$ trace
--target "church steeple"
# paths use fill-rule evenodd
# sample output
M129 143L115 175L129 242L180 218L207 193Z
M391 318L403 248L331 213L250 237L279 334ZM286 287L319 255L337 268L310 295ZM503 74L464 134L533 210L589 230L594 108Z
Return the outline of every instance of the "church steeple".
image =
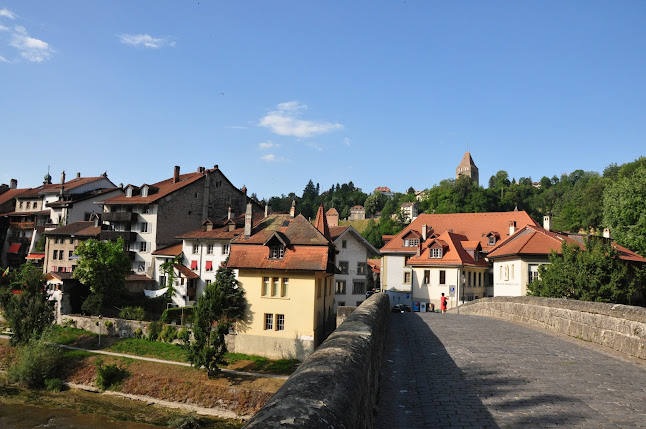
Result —
M471 180L475 182L479 185L479 174L478 169L473 160L469 151L465 153L460 163L456 169L456 180L462 175L468 176Z

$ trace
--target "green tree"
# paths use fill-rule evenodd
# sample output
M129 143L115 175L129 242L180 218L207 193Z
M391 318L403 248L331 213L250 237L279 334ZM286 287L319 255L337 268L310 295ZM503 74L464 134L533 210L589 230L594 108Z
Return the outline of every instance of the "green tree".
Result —
M54 303L48 300L44 287L44 278L41 270L28 264L23 264L18 271L10 274L9 284L0 291L0 305L4 309L3 316L8 322L13 334L10 340L11 345L27 344L32 338L38 339L46 328L54 322Z
M635 170L634 174L622 177L605 188L603 195L603 223L609 228L614 239L620 244L646 257L646 165L642 165Z
M575 244L563 243L561 255L554 252L549 255L550 263L539 267L539 275L540 279L528 285L528 290L530 295L612 303L631 304L635 291L635 282L642 274L636 269L624 263L619 257L616 250L603 239L593 237L586 241L584 249Z
M195 310L193 332L194 340L186 345L188 361L196 368L206 367L209 376L215 375L219 370L218 365L222 363L227 349L225 341L225 336L228 332L231 325L235 320L241 318L244 313L246 305L243 292L235 278L233 271L223 265L217 270L215 282L207 285L204 293L199 299Z
M107 242L91 239L80 243L75 252L80 257L74 275L81 283L89 287L91 293L81 306L84 311L99 315L104 307L114 304L125 293L125 277L131 270L131 264L124 250L124 241L120 238L115 242Z
M159 265L161 272L165 274L166 278L166 287L168 287L168 291L166 292L166 296L172 301L173 298L176 292L175 289L175 272L174 265L182 265L184 261L184 256L183 252L171 259Z
M378 212L382 210L388 199L382 192L376 191L365 199L364 204L364 208L367 215L372 216Z

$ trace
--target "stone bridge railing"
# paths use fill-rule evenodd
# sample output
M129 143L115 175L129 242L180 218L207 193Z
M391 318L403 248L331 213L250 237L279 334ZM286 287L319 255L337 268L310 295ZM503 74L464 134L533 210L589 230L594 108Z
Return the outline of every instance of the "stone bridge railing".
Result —
M372 296L358 307L301 365L298 369L244 427L249 428L313 428L372 428L372 413L377 397L380 371L387 325L390 313L389 299L385 293L379 293Z
M459 314L465 314L496 317L511 321L525 323L602 345L637 358L646 359L646 308L632 306L551 298L531 297L495 297L480 299L466 304L460 307Z

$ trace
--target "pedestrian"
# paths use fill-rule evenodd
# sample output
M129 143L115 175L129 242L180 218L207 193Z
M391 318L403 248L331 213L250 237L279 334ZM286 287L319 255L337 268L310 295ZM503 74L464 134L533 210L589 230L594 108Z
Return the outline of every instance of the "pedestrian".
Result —
M448 303L448 297L445 297L445 295L443 292L441 295L441 312L444 313L446 312Z

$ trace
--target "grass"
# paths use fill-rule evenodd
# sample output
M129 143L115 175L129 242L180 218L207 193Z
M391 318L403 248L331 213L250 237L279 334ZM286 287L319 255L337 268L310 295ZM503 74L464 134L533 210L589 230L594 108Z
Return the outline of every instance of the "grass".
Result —
M72 344L78 341L79 339L89 337L98 337L98 335L81 329L70 327L65 327L58 325L53 325L54 331L52 341L61 344L66 344L64 345Z
M237 370L264 373L269 374L290 375L300 363L300 361L295 359L289 359L271 360L264 357L253 355L249 355L238 353L228 353L224 356L229 366L235 366Z
M111 346L105 349L113 352L129 354L140 356L152 357L160 359L181 362L186 362L186 351L179 346L174 344L140 339L128 338L115 341Z
M360 233L362 233L366 228L370 220L371 219L366 219L362 220L355 220L351 221L347 220L343 220L339 221L339 225L342 226L351 226ZM380 219L376 218L378 219L372 219L377 223L379 223Z

